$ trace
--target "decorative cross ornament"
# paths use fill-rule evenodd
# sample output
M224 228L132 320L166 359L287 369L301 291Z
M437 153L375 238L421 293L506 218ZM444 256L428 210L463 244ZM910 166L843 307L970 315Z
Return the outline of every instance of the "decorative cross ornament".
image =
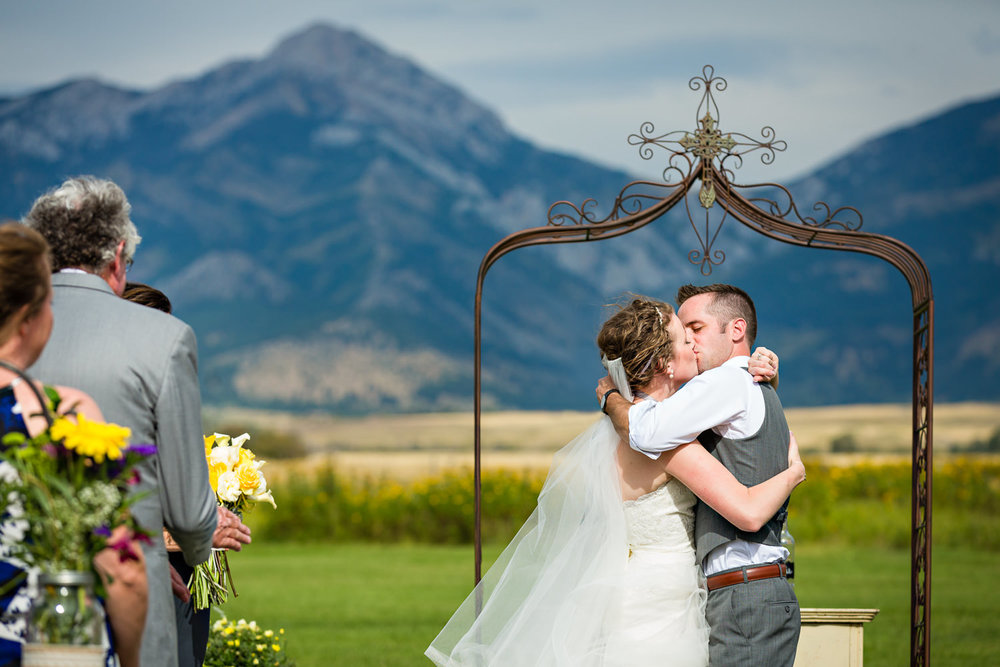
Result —
M726 79L715 76L713 67L706 65L701 75L689 79L689 89L702 92L695 116L695 131L674 131L657 135L653 123L642 123L638 133L628 136L629 144L638 147L640 158L651 160L659 148L668 152L667 166L663 169L663 182L636 181L626 186L617 197L613 211L601 218L595 212L596 202L591 199L578 206L564 200L551 205L548 217L550 225L579 224L597 225L637 215L646 208L673 196L682 188L685 197L694 180L701 181L697 196L700 207L685 207L690 224L698 239L698 246L688 253L688 258L706 277L727 258L725 252L714 245L730 211L724 200L718 207L718 197L731 198L739 190L769 186L772 192L753 197L755 205L782 219L792 215L802 224L814 227L835 227L855 231L861 226L861 214L851 207L832 209L821 201L812 208L819 215L807 216L800 214L787 190L778 184L741 185L735 182L734 172L742 166L744 156L759 150L761 162L766 165L772 164L777 153L787 149L786 141L775 139L775 131L769 126L762 127L760 140L738 132L722 132L719 127L721 115L713 93L727 90ZM784 196L783 203L773 199L775 191Z

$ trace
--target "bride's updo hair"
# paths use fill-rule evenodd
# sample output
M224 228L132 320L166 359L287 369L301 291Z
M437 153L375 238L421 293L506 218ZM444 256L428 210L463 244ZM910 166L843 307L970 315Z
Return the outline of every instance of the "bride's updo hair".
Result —
M622 307L603 324L596 341L601 353L610 360L620 358L630 384L633 388L643 386L651 382L656 372L662 369L673 355L673 344L667 327L673 312L672 305L637 295L631 302Z

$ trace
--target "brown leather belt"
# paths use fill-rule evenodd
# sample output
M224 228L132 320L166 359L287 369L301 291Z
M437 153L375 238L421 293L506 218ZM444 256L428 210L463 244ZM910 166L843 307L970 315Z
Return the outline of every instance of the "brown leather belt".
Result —
M756 580L781 577L785 577L788 569L784 563L775 563L767 565L745 568L740 570L714 575L707 578L707 587L709 591L713 591L725 587Z

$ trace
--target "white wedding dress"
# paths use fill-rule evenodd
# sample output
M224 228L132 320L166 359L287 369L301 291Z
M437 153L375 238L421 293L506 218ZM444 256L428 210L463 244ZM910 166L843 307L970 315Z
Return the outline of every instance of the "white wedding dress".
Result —
M703 667L708 664L708 627L704 617L705 594L695 562L692 536L694 496L676 480L634 501L622 502L615 452L619 440L608 418L604 417L557 453L535 509L522 528L424 654L439 666L543 667L575 667L650 666Z

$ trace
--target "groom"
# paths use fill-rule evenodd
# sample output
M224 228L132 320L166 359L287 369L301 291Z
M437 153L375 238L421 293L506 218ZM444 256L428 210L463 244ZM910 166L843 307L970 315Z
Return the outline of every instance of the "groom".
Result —
M632 406L614 391L609 378L602 379L597 392L606 399L604 408L622 437L627 437L632 448L653 457L696 438L744 484L752 486L787 468L789 433L781 404L771 385L756 383L747 369L757 328L755 309L749 295L734 286L717 284L701 287L686 285L677 292L678 315L693 343L700 374L663 402L644 401ZM800 608L783 564L789 554L780 544L780 533L788 504L757 533L741 532L699 500L696 512L695 535L696 555L705 572L708 587L707 618L711 627L710 663L717 667L736 665L793 665L800 628Z

